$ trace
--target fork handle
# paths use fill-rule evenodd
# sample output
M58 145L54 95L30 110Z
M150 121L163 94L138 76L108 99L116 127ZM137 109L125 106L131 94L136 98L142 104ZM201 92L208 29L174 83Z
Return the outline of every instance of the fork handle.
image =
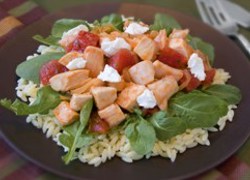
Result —
M236 34L236 36L239 41L243 47L244 47L250 57L250 43L246 37L244 35L240 34Z

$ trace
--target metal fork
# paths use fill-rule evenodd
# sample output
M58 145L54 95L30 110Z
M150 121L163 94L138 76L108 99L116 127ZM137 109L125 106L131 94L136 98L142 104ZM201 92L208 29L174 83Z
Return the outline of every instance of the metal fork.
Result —
M231 20L229 16L222 11L221 6L221 5L218 0L196 0L196 2L198 9L203 21L208 24L212 26L218 30L222 33L229 36L232 36L238 39L241 44L245 49L249 56L250 56L250 43L247 39L246 37L239 33L238 32L239 29L235 21Z

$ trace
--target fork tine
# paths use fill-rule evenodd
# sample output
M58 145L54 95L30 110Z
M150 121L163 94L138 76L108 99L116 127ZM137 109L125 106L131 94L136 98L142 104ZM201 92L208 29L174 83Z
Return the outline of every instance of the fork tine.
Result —
M196 0L196 3L198 7L199 13L201 14L202 18L205 22L214 26L219 26L224 22L222 21L226 21L225 15L224 17L222 13L218 8L219 7L218 3L214 0Z

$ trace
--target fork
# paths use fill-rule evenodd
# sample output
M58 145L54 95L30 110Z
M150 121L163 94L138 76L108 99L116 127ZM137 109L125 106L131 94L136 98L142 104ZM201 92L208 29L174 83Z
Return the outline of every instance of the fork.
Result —
M239 33L238 34L239 29L235 21L232 20L227 14L222 11L221 6L221 4L217 1L219 0L195 0L200 14L204 22L212 26L218 30L222 33L228 36L232 36L238 39L241 44L245 49L249 56L250 56L250 43L245 36Z

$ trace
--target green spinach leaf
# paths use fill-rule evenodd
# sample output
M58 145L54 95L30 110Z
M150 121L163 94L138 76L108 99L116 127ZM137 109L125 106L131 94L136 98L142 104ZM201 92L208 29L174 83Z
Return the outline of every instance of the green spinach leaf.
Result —
M90 138L91 137L86 137L83 134L86 127L87 123L89 120L93 105L93 100L91 99L83 106L80 112L80 120L70 125L65 128L65 131L68 132L68 137L67 141L65 140L64 139L65 145L71 145L66 147L70 148L66 155L63 156L63 161L64 159L65 164L68 164L73 160L76 148L78 148L83 145L84 145L89 142Z
M213 95L221 99L226 101L229 105L232 104L238 104L240 101L242 97L240 92L239 88L236 87L231 85L223 85L215 84L217 85L212 85L207 88L204 90L202 91L208 94Z
M12 104L10 100L6 99L4 99L0 100L0 105L12 111L17 115L26 115L38 113L42 114L46 114L48 113L50 109L54 109L61 101L60 96L60 94L52 89L50 86L46 86L44 87L43 87L38 90L36 100L31 104L33 105L29 105L17 99L16 99Z
M186 126L186 122L182 119L178 117L170 117L166 111L159 111L151 116L149 120L152 124L154 127L156 133L156 137L160 140L166 140L171 138L179 134L181 134L185 132L187 128Z
M181 26L180 25L173 17L166 14L157 13L155 16L154 23L150 26L150 30L156 30L158 31L162 29L166 29L168 35L169 34L171 33L173 29L181 29Z
M87 22L83 20L77 19L60 19L56 21L53 26L52 29L51 35L57 38L61 38L64 32L65 32L77 26L82 24L87 26L89 30L89 26Z
M139 154L144 155L150 152L153 148L156 140L156 136L155 131L152 125L147 121L143 119L139 119L136 121L131 123L126 127L125 132L126 137L128 138L131 145L131 146L135 152Z
M214 61L215 54L214 53L214 47L210 44L197 37L193 37L189 36L190 41L189 42L190 45L195 49L197 49L201 51L208 56L210 64L213 65Z
M58 59L59 59L65 54L63 53L48 53L46 54L40 55L31 59L27 61L25 61L18 65L16 69L16 73L18 76L27 80L30 80L37 84L39 84L40 80L39 79L39 72L42 65L47 62L51 60Z
M186 120L187 128L193 129L194 128L212 127L212 126L216 125L217 122L219 118L225 116L228 110L228 104L223 100L215 96L206 94L200 91L196 90L186 94L181 93L177 95L170 99L169 106L169 110L172 116L173 115L179 117L185 120Z
M53 36L51 36L51 35L45 38L40 35L36 35L32 37L34 38L32 39L36 39L35 40L46 45L59 46L58 41L61 39Z
M123 31L123 21L121 15L115 14L113 13L109 15L103 17L100 22L102 23L100 24L111 24L117 29L121 31Z

